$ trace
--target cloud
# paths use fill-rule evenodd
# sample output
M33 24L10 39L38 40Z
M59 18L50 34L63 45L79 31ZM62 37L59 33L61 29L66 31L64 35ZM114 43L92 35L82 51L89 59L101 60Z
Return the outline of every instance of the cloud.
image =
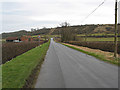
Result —
M119 0L118 7L118 23L120 23L120 2Z
M61 23L65 21L68 21L71 25L90 24L95 24L110 23L114 23L114 4L115 4L113 0L107 0L104 4L104 5L100 7L97 11L82 23L81 22L84 18L96 8L100 3L104 1L104 0L65 0L4 0L4 2L2 2L3 7L2 8L2 13L0 10L0 14L4 15L3 16L4 32L9 31L17 30L21 29L21 28L30 30L31 27L44 27L42 26L49 27L53 27L57 26Z

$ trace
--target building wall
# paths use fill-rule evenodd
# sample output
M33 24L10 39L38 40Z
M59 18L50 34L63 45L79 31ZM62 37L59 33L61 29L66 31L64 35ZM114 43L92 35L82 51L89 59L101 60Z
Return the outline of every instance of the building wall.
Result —
M21 39L21 41L32 41L32 37L30 36L22 36Z

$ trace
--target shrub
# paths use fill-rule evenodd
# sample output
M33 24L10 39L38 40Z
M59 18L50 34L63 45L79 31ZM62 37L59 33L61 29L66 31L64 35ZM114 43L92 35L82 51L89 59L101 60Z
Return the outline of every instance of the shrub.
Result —
M33 42L28 42L14 43L13 42L7 43L9 42L3 43L2 48L2 62L3 64L8 61L17 56L22 54L23 53L24 53L33 48L34 48L40 44L42 44L46 42L47 41L36 42L38 41L31 41Z
M114 42L107 41L103 41L91 42L93 41L85 42L73 41L69 41L68 43L81 46L87 47L95 49L99 49L105 51L114 52ZM120 42L118 42L118 52L120 55Z

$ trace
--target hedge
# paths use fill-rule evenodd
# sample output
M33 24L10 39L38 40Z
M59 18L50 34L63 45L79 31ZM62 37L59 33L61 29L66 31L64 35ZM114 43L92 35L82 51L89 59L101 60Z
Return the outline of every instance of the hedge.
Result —
M80 46L88 47L94 49L99 49L105 51L114 52L114 42L106 41L101 41L91 42L93 41L86 42L74 41L70 41L66 43L77 45ZM120 55L120 42L118 42L118 52Z
M26 52L31 49L34 48L40 44L42 44L46 42L46 41L37 42L39 41L33 41L31 42L26 42L14 43L12 42L10 43L6 42L8 43L3 43L2 48L2 62L3 64L12 59L13 58L14 58L19 55L21 55L21 54Z

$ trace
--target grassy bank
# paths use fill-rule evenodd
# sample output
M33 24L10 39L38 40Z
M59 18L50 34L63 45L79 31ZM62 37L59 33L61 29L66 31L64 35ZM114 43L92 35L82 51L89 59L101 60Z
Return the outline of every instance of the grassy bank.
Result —
M64 45L71 48L84 53L95 57L100 60L102 60L109 63L113 64L118 65L120 66L119 62L120 58L112 60L107 60L104 55L100 55L92 52L85 51L81 49L71 46L64 44L62 45Z
M22 88L25 84L27 79L30 75L32 71L33 70L35 69L38 64L38 63L42 63L42 61L43 61L49 46L49 43L51 42L48 42L31 50L19 56L18 56L9 62L6 63L2 65L2 76L3 80L2 87L5 88Z

